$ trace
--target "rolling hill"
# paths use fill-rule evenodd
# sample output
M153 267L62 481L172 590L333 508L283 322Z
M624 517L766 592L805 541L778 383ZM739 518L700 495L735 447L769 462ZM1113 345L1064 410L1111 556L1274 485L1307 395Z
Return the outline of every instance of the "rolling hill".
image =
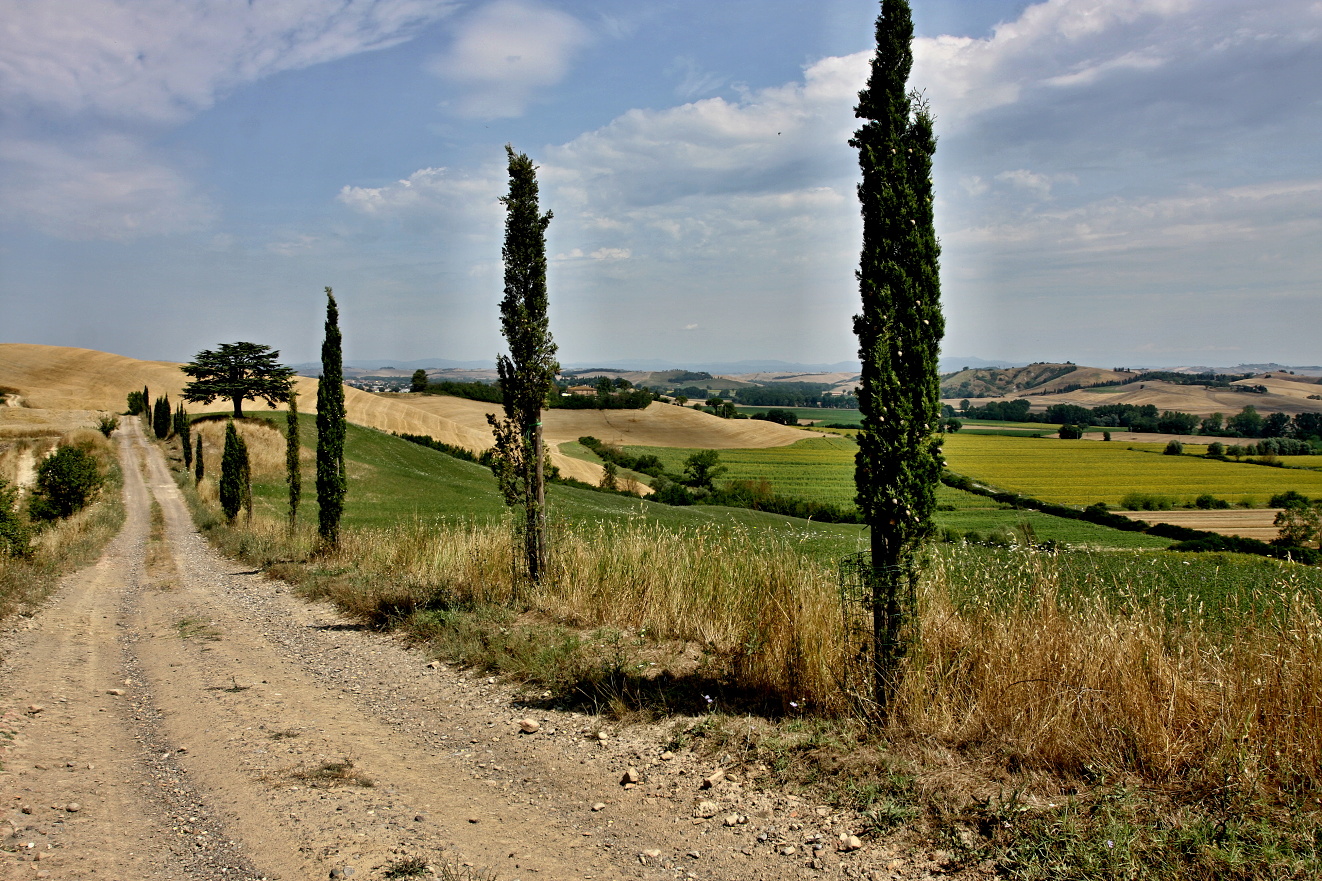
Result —
M100 414L123 412L128 392L146 385L152 398L164 393L177 402L187 378L173 362L144 361L88 349L11 343L0 345L0 388L8 389L9 407L0 408L0 433L30 433L36 424L59 425L61 430L92 424ZM561 455L555 446L587 434L620 445L732 448L758 448L788 445L804 438L804 432L767 422L748 420L724 420L698 411L657 403L644 410L551 410L544 417L553 461L565 476L596 484L603 473L600 465ZM444 396L376 395L345 387L345 401L349 422L387 432L425 435L477 453L493 445L485 414L500 411L497 405ZM296 380L302 412L315 412L316 380L298 376ZM223 413L225 404L218 401L205 409ZM253 413L266 411L265 404L249 405Z

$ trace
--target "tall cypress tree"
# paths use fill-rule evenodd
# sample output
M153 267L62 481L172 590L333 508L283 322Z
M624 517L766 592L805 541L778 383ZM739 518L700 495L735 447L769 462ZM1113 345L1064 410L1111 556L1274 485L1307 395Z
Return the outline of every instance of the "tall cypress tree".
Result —
M318 382L316 423L318 432L316 456L316 487L319 510L319 535L324 549L338 548L340 523L347 486L343 452L345 433L345 412L342 359L342 341L338 323L338 308L330 287L326 287L327 307L322 355L322 373Z
M554 377L559 368L549 326L546 278L545 233L553 214L540 212L536 168L526 154L517 154L506 144L510 190L501 200L507 209L503 252L505 293L501 304L501 326L511 354L498 356L497 364L503 398L504 420L488 415L496 442L493 466L508 504L525 508L524 544L529 580L536 584L545 572L547 555L545 492L545 452L540 413L554 387Z
M184 463L185 474L191 469L193 453L191 438L191 427L186 410L181 402L176 409L174 419L174 430L180 440Z
M205 477L205 469L203 455L203 439L200 433L196 439L194 455L194 466L195 482L198 483Z
M849 143L858 150L862 179L858 189L864 228L859 272L862 312L853 319L862 365L859 399L862 421L856 464L857 504L870 527L874 697L883 716L888 714L902 674L902 660L913 637L917 552L933 530L932 516L942 461L939 431L940 404L937 362L944 324L939 301L938 245L933 224L931 167L935 146L932 118L925 102L906 86L911 67L913 26L906 0L882 0L870 77L854 112L864 122Z
M237 432L234 422L231 418L227 423L224 445L222 454L219 487L219 500L227 522L233 523L239 511L244 505L244 477L247 469L246 454L246 447Z
M297 512L301 496L302 483L299 453L300 449L299 428L297 400L299 395L291 388L288 401L286 443L286 458L289 510L288 515L290 532L294 530L297 520Z

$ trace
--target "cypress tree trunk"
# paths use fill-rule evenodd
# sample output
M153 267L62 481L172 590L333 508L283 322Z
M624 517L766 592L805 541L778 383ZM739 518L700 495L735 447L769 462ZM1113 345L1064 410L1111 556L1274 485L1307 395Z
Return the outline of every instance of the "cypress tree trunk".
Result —
M316 424L318 433L316 461L316 487L319 510L319 535L323 548L328 550L338 548L340 523L347 486L343 452L345 433L345 406L344 401L341 334L338 325L338 308L330 287L326 287L327 313L322 351L322 374L318 383Z
M507 145L510 192L500 200L506 206L505 241L502 253L504 265L504 295L501 305L502 329L511 354L498 356L497 365L502 391L505 420L488 415L496 440L494 468L509 506L523 505L525 517L525 552L529 581L538 584L546 570L547 552L544 463L546 458L540 413L554 386L554 378L559 366L555 359L556 347L549 332L548 301L546 282L545 232L553 214L540 212L535 166L526 154L517 154Z
M228 523L232 524L244 503L243 481L246 468L246 451L232 419L227 422L224 447L222 454L219 488L219 498L223 512Z
M297 512L301 496L302 482L301 478L299 428L297 401L297 392L291 390L288 402L286 460L289 507L288 524L290 532L294 531L297 521Z
M902 662L913 633L914 592L917 576L916 553L931 533L936 489L942 463L938 430L940 411L937 359L944 326L939 300L938 246L933 225L931 167L935 144L931 117L923 100L907 91L913 30L908 3L903 0L883 0L876 24L877 48L867 86L860 94L855 116L865 121L849 144L858 149L862 180L858 188L864 227L859 273L862 312L853 319L862 367L859 399L862 421L856 464L857 503L871 529L871 585L873 621L873 695L883 719L888 715L902 675Z

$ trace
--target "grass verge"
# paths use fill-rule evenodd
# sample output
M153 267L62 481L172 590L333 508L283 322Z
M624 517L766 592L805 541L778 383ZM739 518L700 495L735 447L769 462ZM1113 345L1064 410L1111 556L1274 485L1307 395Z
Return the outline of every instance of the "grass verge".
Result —
M338 553L314 556L310 530L287 531L282 519L262 516L238 528L226 527L196 494L188 492L203 530L230 552L335 604L368 627L401 628L449 660L515 675L551 704L590 704L597 712L698 715L677 730L676 742L734 758L751 780L774 788L802 788L857 813L867 836L941 842L954 866L982 865L1016 878L1304 878L1318 875L1322 801L1322 574L1300 566L1228 555L1033 550L952 545L933 549L919 593L920 632L890 724L866 729L850 713L860 644L833 565L791 544L729 529L679 528L644 522L561 524L550 577L537 592L515 603L514 535L508 523L409 520L384 528L347 528Z
M69 518L55 522L39 532L34 540L31 554L25 557L0 554L0 620L16 614L31 615L57 587L61 577L95 560L124 524L125 514L122 495L123 478L109 442L96 431L80 430L64 439L87 447L97 460L106 479L95 500L89 505Z

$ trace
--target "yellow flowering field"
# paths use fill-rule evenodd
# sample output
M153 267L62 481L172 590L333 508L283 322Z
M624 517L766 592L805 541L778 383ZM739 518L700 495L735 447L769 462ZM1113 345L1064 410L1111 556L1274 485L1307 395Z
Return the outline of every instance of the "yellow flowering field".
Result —
M1212 460L1193 455L1162 456L1163 444L1133 444L986 435L966 436L957 433L946 437L945 451L950 470L1006 490L1061 504L1085 505L1100 501L1116 506L1127 493L1136 492L1169 497L1178 505L1206 493L1233 503L1247 501L1262 507L1271 495L1293 489L1311 497L1322 497L1322 472L1270 467Z

